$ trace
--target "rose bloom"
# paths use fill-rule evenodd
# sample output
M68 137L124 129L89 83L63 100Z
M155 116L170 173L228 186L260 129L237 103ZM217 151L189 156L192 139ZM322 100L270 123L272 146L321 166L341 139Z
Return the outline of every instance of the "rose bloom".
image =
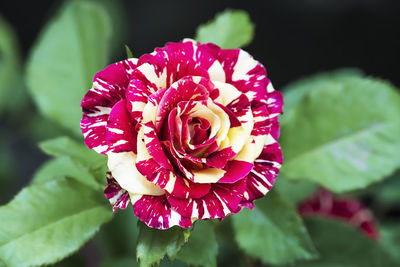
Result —
M164 229L177 225L184 228L190 227L195 220L222 218L239 211L244 207L252 208L254 200L265 195L273 185L282 163L282 154L278 143L279 129L278 117L282 111L282 94L274 90L263 66L242 49L222 49L211 43L203 44L187 39L177 43L169 43L149 54L115 63L96 74L93 80L93 87L87 92L82 101L83 116L81 126L86 145L99 153L107 155L109 170L105 194L116 212L117 208L125 209L131 201L136 216L150 227Z
M379 238L379 232L374 219L372 212L361 204L357 199L351 198L339 198L333 195L331 191L324 189L320 189L312 196L301 203L298 207L299 213L304 217L321 216L327 218L345 222L359 229L368 237L375 240Z

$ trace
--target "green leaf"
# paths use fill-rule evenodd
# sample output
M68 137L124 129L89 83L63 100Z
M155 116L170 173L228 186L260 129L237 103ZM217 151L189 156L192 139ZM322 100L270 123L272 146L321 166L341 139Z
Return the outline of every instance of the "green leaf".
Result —
M189 230L178 227L174 227L166 230L160 230L148 227L140 221L138 225L139 229L138 244L137 243L136 255L141 267L150 266L155 264L159 264L166 254L169 259L173 260L187 239L187 234Z
M291 263L297 260L315 258L317 254L300 217L298 215L295 208L288 202L280 196L276 190L272 190L267 196L257 201L253 210L245 209L232 217L235 238L239 247L244 250L247 254L260 259L264 264L280 264Z
M314 183L304 180L291 180L286 178L282 175L280 175L279 178L274 186L278 189L281 194L285 196L286 200L290 201L295 205L302 201L313 194L319 187L316 183Z
M101 263L100 267L138 267L139 265L135 258L113 258L105 260Z
M198 27L195 40L204 43L210 42L218 45L222 48L227 49L243 47L251 43L254 35L254 25L251 21L247 12L243 10L230 10L228 9L221 13L217 14L215 18L211 21Z
M291 116L291 114L294 110L294 108L302 99L305 95L311 91L314 91L324 87L324 84L328 81L334 81L338 82L349 77L362 77L364 73L360 70L355 68L343 68L341 69L335 70L327 72L318 73L294 82L288 85L283 89L284 93L284 115L280 119L281 123L285 123L286 119Z
M191 232L189 241L184 245L177 255L177 259L178 259L192 266L216 266L217 263L216 260L218 252L218 244L216 238L214 227L211 221L202 222L198 221Z
M107 52L111 32L110 21L103 8L94 2L72 1L63 7L60 13L47 25L30 54L27 69L27 83L33 98L42 114L77 134L80 134L79 122L82 117L80 103L84 95L91 86L91 80L95 73L105 67Z
M129 48L126 44L125 47L127 58L133 58L133 54L130 48Z
M66 156L78 163L81 163L83 166L95 168L100 167L106 164L106 157L103 155L101 155L83 145L78 143L72 139L68 137L58 137L53 139L47 140L39 143L39 147L47 154L53 156Z
M387 224L379 226L380 234L380 239L379 241L382 248L399 264L400 264L400 253L399 255L400 247L400 227L398 223L399 222L395 223Z
M286 115L286 119L282 121L280 143L283 147L285 162L280 173L285 177L295 179L304 179L318 183L336 192L340 192L362 188L391 174L400 166L400 159L398 155L400 148L400 95L393 86L386 82L377 79L351 76L336 79L330 78L311 83L309 88Z
M72 178L95 189L101 190L105 187L99 183L93 175L93 174L89 172L87 168L77 164L68 157L56 157L58 158L51 159L44 163L36 172L33 177L32 182L33 184L37 184L44 183L57 179L62 179L63 177L67 177ZM104 178L105 180L105 173Z
M320 258L309 262L298 263L296 266L304 267L305 266L361 266L396 266L396 265L392 258L382 248L378 242L370 240L366 237L358 230L344 223L320 218L306 219L307 227L311 235L315 245L320 254Z
M0 259L10 266L28 266L50 264L58 261L76 251L95 234L101 225L112 218L112 212L102 195L88 187L71 179L58 179L39 185L32 185L24 189L8 204L0 208Z
M397 172L390 178L386 180L382 183L371 188L370 197L372 197L376 199L381 204L392 205L396 205L400 204L400 172Z
M136 262L135 252L137 244L138 234L138 225L137 227L138 218L134 214L133 210L129 208L123 211L120 211L116 214L111 222L106 224L95 238L94 241L95 245L100 249L100 254L104 256L102 257L115 259L127 257L128 255ZM117 246L114 244L118 244Z
M4 112L17 110L23 106L26 102L26 94L21 75L21 66L19 50L16 34L10 25L0 15L0 115Z

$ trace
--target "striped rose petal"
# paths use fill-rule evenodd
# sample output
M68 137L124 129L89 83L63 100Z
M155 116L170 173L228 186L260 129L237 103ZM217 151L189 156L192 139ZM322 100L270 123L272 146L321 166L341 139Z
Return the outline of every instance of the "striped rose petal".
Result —
M251 55L244 51L239 49L221 49L218 56L219 61L222 63L226 76L226 82L232 85L247 96L250 101L257 100L267 105L267 87L270 82L265 69L262 64L255 60Z
M137 153L137 134L134 130L135 126L126 107L126 100L124 99L116 103L113 107L111 111L107 122L106 129L106 142L108 146L108 152L118 153L121 152L134 151L132 152Z
M126 209L130 201L129 193L124 189L121 188L117 182L112 176L110 172L108 172L107 175L107 185L104 191L105 196L107 197L112 207L114 213L117 212L118 208L121 209Z
M251 202L259 198L264 196L272 187L278 175L280 167L282 163L282 154L278 143L275 142L270 144L265 145L260 156L254 161L254 168L252 169L247 177L247 187L244 193L244 197L243 202Z
M182 216L173 209L172 209L165 196L135 195L137 196L131 196L132 203L134 211L134 215L136 216L143 222L150 227L159 229L163 230L175 226L179 226L183 228L187 228L192 226L192 222L190 218Z
M243 207L253 208L255 199L265 195L273 185L282 163L282 154L277 140L279 136L279 116L282 112L283 99L281 93L276 91L267 77L265 68L248 53L239 49L223 49L213 44L202 44L189 39L176 43L168 43L149 54L142 55L138 60L132 59L113 64L95 76L93 87L82 100L83 116L81 125L87 146L107 155L110 172L105 193L115 210L126 207L130 199L136 216L151 228L166 229L176 225L185 228L190 227L195 220L217 218L221 220L231 214L239 212Z
M223 218L238 211L238 207L242 199L244 191L246 187L246 179L242 179L235 183L231 184L213 184L209 193L200 199L178 199L168 194L166 196L173 209L183 216L191 218L206 219Z
M129 82L130 74L136 66L136 59L128 59L123 61L113 64L96 74L93 80L93 87L85 95L81 103L83 113L83 117L81 121L81 129L85 139L85 145L99 153L105 154L108 148L105 137L107 120L113 106L119 101L125 97L125 90Z

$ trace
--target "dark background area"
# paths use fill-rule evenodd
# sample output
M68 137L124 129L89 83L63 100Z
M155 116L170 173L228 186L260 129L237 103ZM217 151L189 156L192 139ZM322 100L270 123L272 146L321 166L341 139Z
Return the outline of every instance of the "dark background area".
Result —
M123 44L128 44L136 57L151 51L157 46L162 46L169 41L177 41L187 37L194 37L197 26L213 18L215 14L227 8L242 9L247 10L256 26L255 40L245 49L266 66L275 88L280 89L290 82L313 73L343 67L358 67L368 74L389 80L400 87L400 78L398 74L400 58L400 1L396 0L303 0L225 1L210 0L196 1L168 1L164 0L146 1L120 1L120 9L114 12L126 23L116 25L115 32L122 32L121 36L115 37L113 50L109 63L126 58ZM42 28L62 3L62 1L47 0L35 1L4 1L0 2L0 12L16 30L23 54L23 59L27 58L28 53ZM27 141L19 131L20 124L9 122L0 122L1 136L19 163L15 181L8 192L0 198L2 204L6 201L28 182L33 174L45 157L32 142Z
M160 46L169 41L177 41L186 37L193 37L197 26L213 18L215 14L227 8L234 8L247 10L256 26L256 34L253 43L245 49L265 65L276 88L281 88L289 82L306 75L316 72L341 67L359 67L368 74L388 79L399 87L400 81L398 70L400 58L400 1L396 0L308 0L220 1L214 0L190 1L164 0L142 1L127 1L121 1L123 15L127 22L124 43L128 44L136 56L152 51L155 46ZM38 1L1 1L0 11L16 29L25 56L45 23L62 1L42 0ZM113 59L121 59L126 56L121 43L120 55L113 55Z

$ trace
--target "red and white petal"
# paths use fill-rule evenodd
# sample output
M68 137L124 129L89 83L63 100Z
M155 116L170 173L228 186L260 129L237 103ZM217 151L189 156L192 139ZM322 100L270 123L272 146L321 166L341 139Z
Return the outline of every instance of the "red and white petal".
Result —
M115 179L123 189L127 190L131 194L162 195L166 193L163 190L157 185L148 181L144 176L139 173L137 169L135 164L136 160L136 155L132 152L122 152L120 153L108 153L108 167L112 174Z
M215 87L218 92L218 96L214 101L223 105L224 106L226 106L234 100L241 96L243 92L241 92L231 84L217 81L212 81Z
M185 76L200 76L212 80L225 81L225 73L220 63L216 58L217 53L218 55L220 49L214 45L198 45L198 43L190 40L184 40L183 42L175 43L167 43L163 48L156 48L154 52L150 54L146 54L141 57L138 62L138 66L145 65L147 78L153 82L159 84L159 87L169 88L171 84Z
M189 181L175 173L175 169L167 169L163 167L151 157L147 150L143 141L141 141L143 136L143 128L141 128L138 135L138 156L137 160L136 165L137 170L150 182L156 185L179 198L184 197L191 197L196 198L201 197L206 194L209 190L209 185L200 184L196 184ZM141 156L139 160L139 155Z
M168 194L166 196L173 209L183 216L191 218L204 219L223 218L233 213L237 212L239 203L240 203L243 196L243 193L246 187L246 179L244 179L232 184L213 184L209 193L200 199L178 199Z
M249 162L236 160L232 160L227 162L227 163L223 169L211 168L204 169L199 171L193 171L194 176L192 181L195 183L234 183L244 178L252 169L254 165Z
M185 217L176 212L171 206L167 200L165 196L159 196L137 195L131 195L131 199L134 211L134 215L136 216L143 222L148 226L154 228L162 230L170 228L174 226L178 226L184 228L188 228L192 226L192 219L189 217Z
M144 108L147 103L149 96L157 91L158 87L147 79L139 70L135 69L131 76L131 80L126 90L125 96L127 100L127 105L128 109L131 114L132 118L137 122L141 121Z
M266 71L263 65L257 61L248 53L240 49L222 49L217 57L222 64L226 75L226 82L231 84L248 97L250 101L257 100L267 105L267 87L270 82L267 78Z
M283 95L278 91L273 91L268 94L267 106L269 114L270 126L271 129L270 132L274 139L278 140L280 133L280 125L278 119L278 115L282 114L283 102Z
M121 209L125 209L129 203L130 202L130 198L129 193L118 184L116 180L112 177L111 173L107 173L107 185L104 191L104 193L111 205L114 213L117 212L118 208Z
M205 78L191 77L185 77L176 82L171 85L165 93L159 103L156 115L156 123L157 132L159 132L161 128L161 125L168 115L171 110L177 106L179 102L184 101L196 100L195 101L207 100L209 96L209 91L202 81Z
M135 67L136 59L128 59L109 66L105 69L96 74L93 80L93 87L87 92L82 101L81 105L83 112L83 117L81 121L81 129L85 139L85 143L89 148L93 149L97 152L103 154L107 151L108 147L106 143L105 132L108 117L111 111L111 108L119 101L124 98L126 88L129 82L130 75Z
M124 99L116 103L112 109L109 116L107 123L106 132L106 138L107 144L109 148L107 152L117 153L122 152L132 151L137 154L137 134L134 129L135 129L135 124L132 120L128 111L126 107L126 100Z
M272 187L278 175L282 162L282 153L279 145L276 141L265 145L262 152L259 157L254 163L254 167L251 171L247 177L247 187L244 193L244 198L243 202L251 202L254 200L264 196Z

